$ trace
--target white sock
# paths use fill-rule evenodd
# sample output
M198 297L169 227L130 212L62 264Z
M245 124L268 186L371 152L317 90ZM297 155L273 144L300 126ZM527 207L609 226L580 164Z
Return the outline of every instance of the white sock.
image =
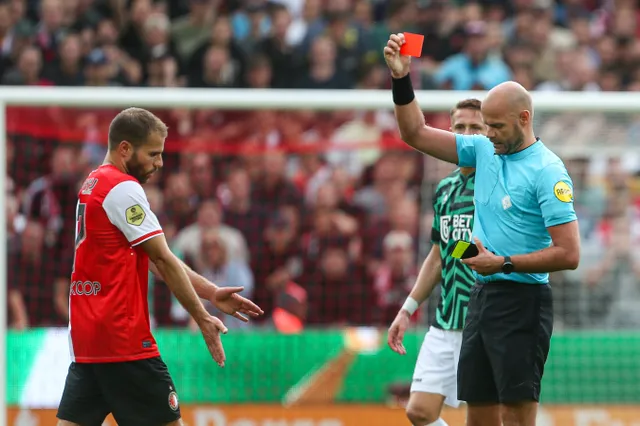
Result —
M429 424L424 426L448 426L448 424L442 419L440 418L434 422L433 422Z

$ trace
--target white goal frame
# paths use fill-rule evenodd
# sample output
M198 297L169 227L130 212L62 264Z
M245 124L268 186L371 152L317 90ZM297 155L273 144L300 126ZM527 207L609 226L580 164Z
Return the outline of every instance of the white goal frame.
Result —
M104 107L187 108L193 109L212 108L240 110L272 109L281 110L367 110L393 109L391 91L363 90L276 90L218 89L140 88L106 88L0 87L0 187L6 187L6 106ZM613 93L587 92L533 92L535 111L548 112L607 112L640 113L640 93L619 92ZM7 425L7 343L7 246L4 242L0 247L0 279L3 284L0 290L0 425ZM439 91L420 91L415 94L423 111L447 111L461 99L470 98L484 99L486 92ZM7 241L6 220L6 190L1 190L0 195L0 241Z

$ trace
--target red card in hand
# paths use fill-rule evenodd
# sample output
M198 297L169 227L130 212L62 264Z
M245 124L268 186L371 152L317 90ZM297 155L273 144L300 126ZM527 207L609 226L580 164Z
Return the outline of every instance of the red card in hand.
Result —
M405 32L404 34L405 38L405 43L401 46L400 53L401 55L417 57L421 57L422 48L424 39L423 35Z

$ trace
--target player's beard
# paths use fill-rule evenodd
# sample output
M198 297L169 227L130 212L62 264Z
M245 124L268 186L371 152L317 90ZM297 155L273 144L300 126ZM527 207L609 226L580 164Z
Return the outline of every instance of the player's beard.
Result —
M145 170L145 168L138 159L136 151L132 157L126 164L127 169L128 173L135 178L141 183L146 183L154 172L156 171L156 167L151 170Z

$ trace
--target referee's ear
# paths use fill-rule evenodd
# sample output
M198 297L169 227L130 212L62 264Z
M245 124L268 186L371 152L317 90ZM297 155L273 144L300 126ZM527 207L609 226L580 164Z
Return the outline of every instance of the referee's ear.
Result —
M533 117L533 112L528 110L522 110L519 115L519 118L520 124L524 127L531 124Z

